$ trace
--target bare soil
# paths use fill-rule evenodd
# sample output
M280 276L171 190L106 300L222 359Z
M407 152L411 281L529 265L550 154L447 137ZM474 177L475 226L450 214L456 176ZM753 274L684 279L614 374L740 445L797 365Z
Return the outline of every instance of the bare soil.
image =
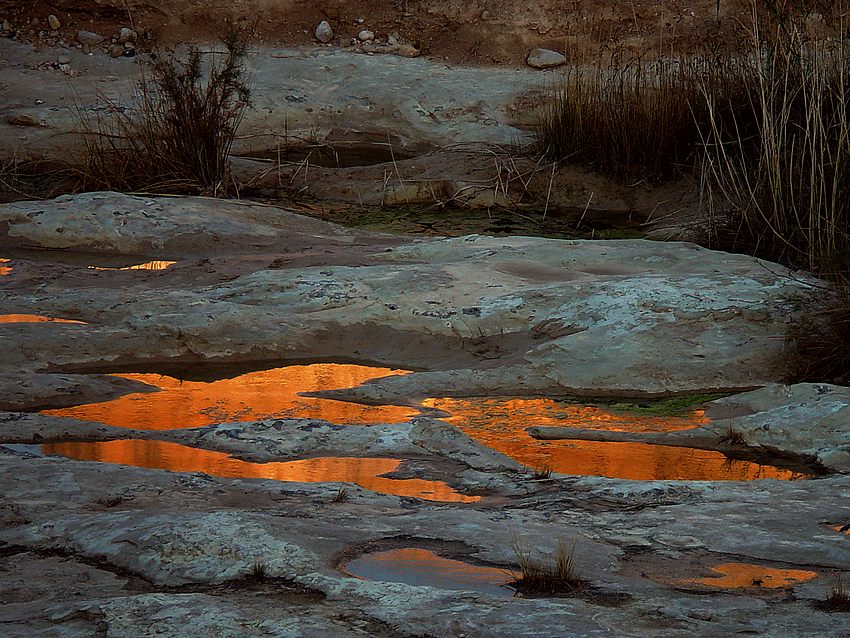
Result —
M232 24L247 33L256 44L291 47L315 43L314 31L320 20L328 20L335 32L333 45L346 44L364 28L372 30L379 39L394 33L402 40L415 44L423 54L467 65L521 65L530 48L545 47L576 54L601 48L622 47L635 51L688 52L702 47L709 38L732 35L751 14L747 0L634 0L630 2L612 2L601 0L531 0L523 3L516 0L246 0L213 5L197 0L53 0L48 2L1 0L0 19L8 19L20 39L55 44L62 40L72 44L78 29L92 30L108 38L124 26L131 26L143 35L143 43L166 45L215 39ZM50 32L46 17L52 13L58 17L62 25L57 32Z

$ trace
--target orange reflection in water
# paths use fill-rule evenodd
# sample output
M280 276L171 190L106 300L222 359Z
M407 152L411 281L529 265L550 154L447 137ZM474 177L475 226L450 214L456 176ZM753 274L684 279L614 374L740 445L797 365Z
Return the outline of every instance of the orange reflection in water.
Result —
M832 527L832 529L840 533L850 534L850 523L846 523L844 524L836 525Z
M87 324L81 321L57 318L31 314L5 314L0 316L0 323L32 323L51 322L58 323L81 324Z
M160 388L158 392L129 394L110 401L44 411L48 414L95 421L118 427L152 430L199 427L221 422L258 420L268 418L301 418L320 419L342 424L403 423L419 413L412 408L395 406L372 406L299 396L299 392L326 390L356 386L370 379L396 374L405 374L409 371L344 364L314 364L285 367L247 373L234 378L208 382L186 381L159 374L120 374L115 376L142 382Z
M418 548L404 548L366 554L351 561L345 566L345 571L353 576L374 581L400 582L415 585L425 585L445 589L478 591L503 597L513 597L514 591L503 586L518 575L508 570L476 565L443 557L429 550Z
M101 271L112 270L122 271L137 270L159 271L164 270L176 263L176 261L158 260L149 261L149 262L123 267L102 267L90 265L87 268Z
M804 477L800 473L752 462L731 460L719 452L639 443L582 441L577 440L543 441L532 438L524 429L531 426L555 426L640 432L681 430L696 427L707 421L702 410L678 417L664 417L614 414L601 407L561 404L550 399L483 399L427 399L423 405L451 413L447 420L477 441L502 453L529 467L542 470L548 468L557 473L580 475L593 475L636 480L719 480L794 479Z
M771 568L759 565L740 563L725 563L709 568L722 576L687 579L679 582L679 584L695 584L728 589L753 587L768 588L773 589L790 587L798 583L808 581L818 577L816 572L801 570Z
M12 271L12 267L3 264L7 264L11 261L6 258L0 258L0 276L10 275Z
M443 482L418 479L393 479L379 476L396 470L401 463L399 459L326 457L284 462L254 463L236 459L224 453L185 446L170 442L132 439L90 443L55 443L42 445L43 454L56 455L79 460L94 461L179 472L200 472L219 477L272 479L289 482L348 482L357 484L371 491L443 502L477 502L479 498L458 493Z

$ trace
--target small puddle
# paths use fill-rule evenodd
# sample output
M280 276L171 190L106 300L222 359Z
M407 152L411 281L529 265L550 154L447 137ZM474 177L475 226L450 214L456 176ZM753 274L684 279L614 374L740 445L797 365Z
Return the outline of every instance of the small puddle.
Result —
M4 314L0 316L0 323L39 323L46 322L59 323L78 324L87 325L86 322L45 316L32 314Z
M505 586L514 576L510 571L496 568L473 565L462 561L442 557L429 550L417 548L404 548L366 554L347 563L344 569L346 573L359 578L372 581L403 583L410 585L427 586L448 590L473 591L501 598L513 598L514 590Z
M100 271L128 271L135 270L158 271L164 270L175 264L177 261L159 260L153 260L153 261L121 267L117 267L87 265L88 269Z
M325 457L283 462L254 463L237 459L225 453L201 449L164 441L131 439L97 442L44 444L41 448L45 455L61 456L76 460L93 461L178 472L200 472L218 477L271 479L280 481L313 483L322 482L344 482L353 483L371 491L433 501L469 503L478 501L480 497L468 496L457 492L443 482L418 479L394 479L381 476L396 470L402 462L398 459L372 458Z
M730 459L720 452L641 443L581 441L577 440L543 441L532 438L524 429L531 426L555 426L635 432L670 431L694 428L708 422L702 410L695 410L680 416L653 416L618 414L602 407L577 405L546 399L429 399L423 402L423 406L448 412L451 416L445 419L482 444L510 457L528 467L573 475L588 475L635 480L685 480L698 481L780 479L788 480L804 478L805 474L787 469L746 461Z
M155 387L160 391L128 394L113 400L59 409L46 410L41 413L99 422L118 427L153 430L199 427L229 421L252 421L270 418L296 418L319 419L341 424L402 423L419 414L418 410L397 406L373 406L302 396L297 393L353 387L375 378L409 373L404 370L345 364L313 364L289 366L247 373L231 378L208 381L188 381L165 375L142 373L118 374L114 376L142 382Z
M763 588L768 589L789 588L799 583L811 580L819 575L815 572L804 570L770 568L760 565L741 563L725 563L709 568L714 572L721 575L677 581L677 584L700 585L727 589L746 588Z
M12 266L6 265L10 263L10 259L6 258L0 258L0 276L4 276L12 274Z

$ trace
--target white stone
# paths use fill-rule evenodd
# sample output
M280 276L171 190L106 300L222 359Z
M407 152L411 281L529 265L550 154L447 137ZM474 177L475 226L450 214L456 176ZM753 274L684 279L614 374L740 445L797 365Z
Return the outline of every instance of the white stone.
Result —
M119 36L119 42L123 44L135 42L137 39L137 33L132 29L126 27L122 27L120 31Z
M530 52L525 60L529 66L539 69L545 69L552 68L564 65L567 60L563 54L547 49L536 48Z
M371 41L375 39L375 35L373 31L364 29L360 31L358 35L358 39L362 41Z

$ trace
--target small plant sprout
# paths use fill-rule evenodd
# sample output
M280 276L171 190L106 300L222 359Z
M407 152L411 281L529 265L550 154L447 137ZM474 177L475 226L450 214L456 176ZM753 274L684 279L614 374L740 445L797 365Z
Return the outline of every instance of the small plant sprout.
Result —
M266 563L258 559L254 561L251 570L251 578L258 582L262 582L266 579L267 575L267 567Z
M348 501L349 497L348 488L344 485L340 485L340 486L330 502L335 503L343 503Z

